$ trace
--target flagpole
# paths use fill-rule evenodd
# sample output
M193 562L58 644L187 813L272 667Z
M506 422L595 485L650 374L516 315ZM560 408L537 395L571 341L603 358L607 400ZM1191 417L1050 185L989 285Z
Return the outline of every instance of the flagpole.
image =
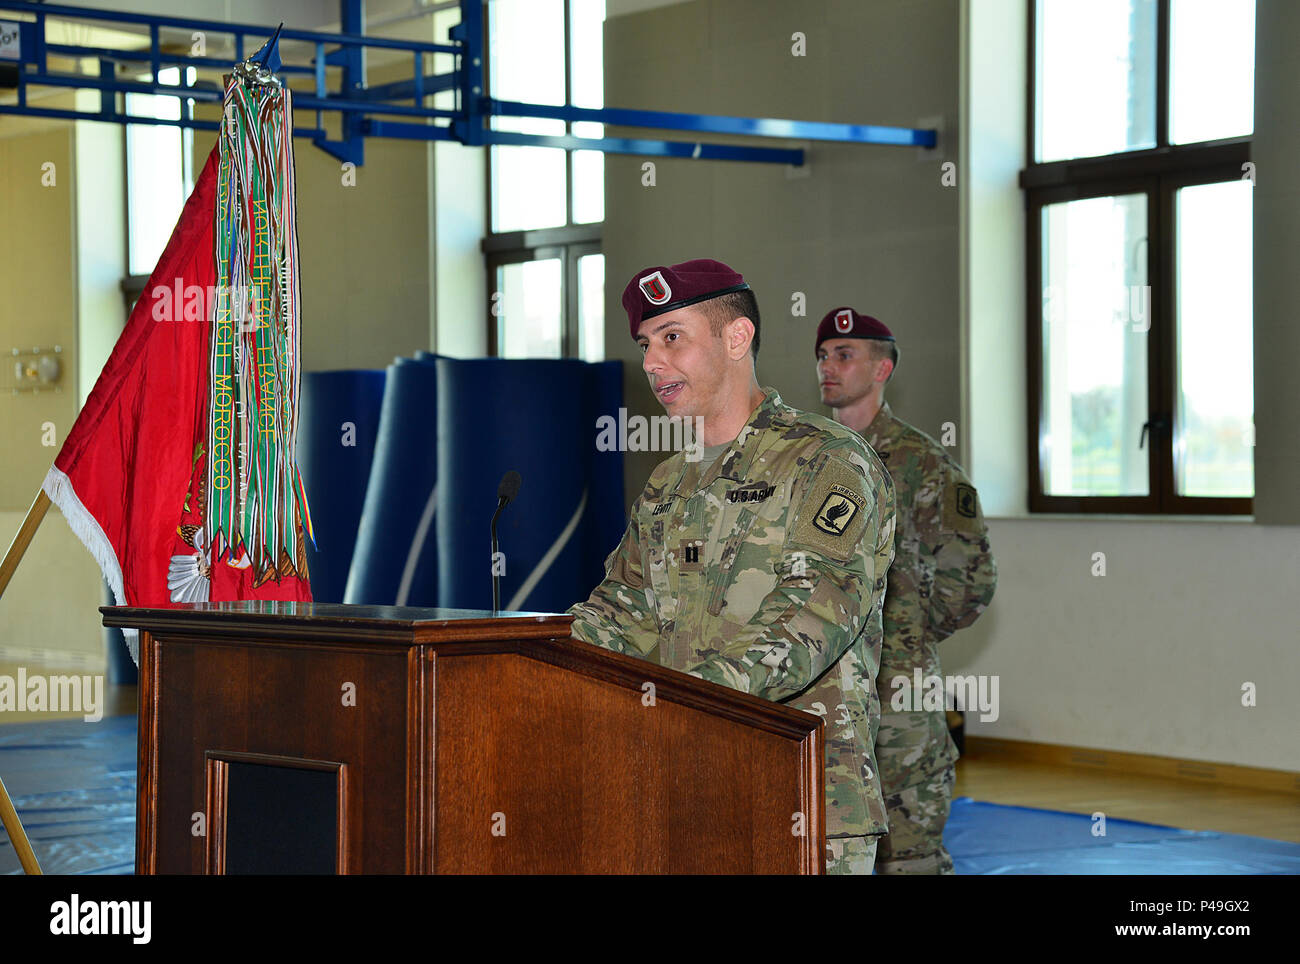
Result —
M16 811L1 778L0 781L0 819L6 830L24 871L28 875L43 875L41 869Z
M0 563L0 597L2 595L51 504L43 488L37 495L3 559ZM29 875L41 875L42 871L15 808L1 778L0 781L0 820L3 824L25 873Z
M45 491L41 489L30 507L26 516L3 559L0 563L0 596L2 596L7 586L51 503Z

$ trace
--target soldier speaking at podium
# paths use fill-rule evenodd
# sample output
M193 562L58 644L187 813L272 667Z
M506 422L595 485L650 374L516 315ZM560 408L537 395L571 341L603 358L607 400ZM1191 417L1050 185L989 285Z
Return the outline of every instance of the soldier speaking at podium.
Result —
M756 298L740 274L718 261L704 259L643 269L629 282L622 299L651 386L667 413L702 425L701 452L677 453L657 467L633 505L625 536L606 562L606 576L586 602L572 606L574 637L618 652L645 658L714 682L825 717L827 870L832 873L872 873L878 836L887 829L873 746L881 710L875 686L882 641L881 606L893 549L894 503L893 486L883 465L858 434L824 417L790 408L773 389L759 386L755 373L760 321Z

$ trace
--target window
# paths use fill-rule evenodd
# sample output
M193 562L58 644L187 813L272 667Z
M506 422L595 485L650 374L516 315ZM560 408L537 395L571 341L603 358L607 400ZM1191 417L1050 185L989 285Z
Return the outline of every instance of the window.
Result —
M529 146L497 145L489 147L488 208L490 231L483 244L487 266L489 352L500 357L579 357L589 360L603 359L603 257L600 253L600 226L604 216L604 160L602 152ZM596 108L603 106L603 42L604 0L496 0L488 6L488 83L490 96L500 100ZM604 136L602 124L546 119L499 117L491 121L495 130L546 135Z
M595 362L604 358L604 259L597 242L575 240L564 244L547 244L510 250L487 252L491 313L489 337L490 353L503 358L554 358L575 357ZM522 234L526 245L530 233Z
M181 211L193 188L192 151L192 129L167 125L129 124L125 129L127 221L127 274L120 285L128 315L140 297L175 227ZM126 93L125 112L133 116L166 119L191 118L194 100L158 95ZM159 84L178 85L182 79L179 66L159 69ZM186 67L187 86L193 86L196 76L195 68Z
M1248 514L1253 494L1252 168L1249 162L1253 117L1254 0L1030 0L1030 156L1020 178L1027 200L1030 509L1034 511L1072 512Z
M192 187L191 153L192 131L182 127L148 124L129 124L126 128L128 223L128 274L147 275L152 272L173 230ZM128 93L125 97L125 113L140 117L180 120L182 109L191 110L193 101L168 96ZM159 69L158 84L174 86L180 84L180 67ZM186 68L190 85L194 82L195 68Z

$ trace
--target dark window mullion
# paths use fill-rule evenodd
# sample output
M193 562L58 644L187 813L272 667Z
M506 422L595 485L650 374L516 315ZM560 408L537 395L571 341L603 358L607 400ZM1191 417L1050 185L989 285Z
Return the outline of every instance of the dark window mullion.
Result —
M564 307L566 315L564 327L565 358L577 358L580 354L578 296L578 256L573 246L566 246L564 250Z
M564 0L563 9L564 26L565 88L565 104L572 104L573 76L572 21L571 17L570 0ZM566 225L574 225L574 171L572 151L565 149L566 165ZM569 135L573 134L572 121L565 119L565 133Z
M574 174L573 151L565 150L566 162L566 210L567 226L573 226L574 222ZM566 133L572 134L572 124L566 122Z
M1239 176L1241 164L1250 159L1250 138L1227 138L1222 140L1193 145L1175 145L1157 149L1132 151L1098 157L1080 158L1030 165L1021 172L1019 179L1020 186L1026 189L1043 188L1101 180L1110 180L1121 176L1136 177L1182 172L1194 172L1221 165L1234 165Z
M1173 426L1176 377L1175 271L1173 193L1168 177L1157 178L1148 203L1150 208L1148 269L1151 288L1151 328L1148 334L1149 368L1149 419L1161 423L1161 430L1152 429L1148 434L1152 457L1151 490L1156 499L1156 509L1162 513L1171 512L1174 487L1173 454Z
M1171 20L1170 0L1158 0L1157 17L1155 134L1157 147L1167 147L1169 143L1169 115Z
M486 297L487 353L488 357L498 357L499 351L497 325L497 317L493 314L494 296L498 290L497 280L498 266L495 256L485 254L486 282Z
M1042 242L1042 223L1044 204L1039 191L1026 190L1026 349L1028 402L1027 407L1027 462L1029 486L1028 505L1031 512L1048 511L1041 467L1041 440L1046 429L1043 423L1045 417L1043 363L1042 310L1043 285ZM1035 0L1029 0L1032 17Z

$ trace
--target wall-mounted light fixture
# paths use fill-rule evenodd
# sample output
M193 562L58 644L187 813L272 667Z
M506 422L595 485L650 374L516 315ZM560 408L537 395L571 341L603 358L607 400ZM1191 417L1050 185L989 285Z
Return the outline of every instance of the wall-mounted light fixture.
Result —
M20 392L61 391L61 380L63 373L63 366L61 356L61 346L57 345L50 347L35 347L28 349L12 348L13 368L12 392L16 394Z

